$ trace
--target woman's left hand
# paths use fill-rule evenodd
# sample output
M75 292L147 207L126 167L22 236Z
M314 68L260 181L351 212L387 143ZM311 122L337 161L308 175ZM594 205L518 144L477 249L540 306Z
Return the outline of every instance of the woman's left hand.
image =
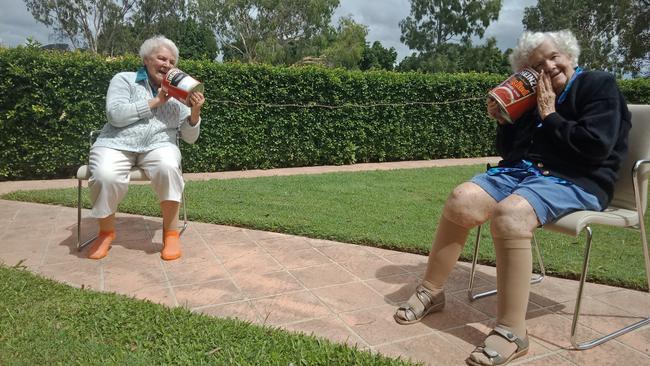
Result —
M543 71L541 71L537 88L537 97L538 109L541 119L543 120L550 114L556 112L555 105L556 95L553 89L551 80L549 75Z
M192 92L189 98L190 106L192 110L200 110L203 105L205 101L204 95L200 92Z
M190 125L194 126L199 121L200 117L200 112L203 105L205 101L204 95L200 92L193 92L189 97L189 101L191 110L190 121Z

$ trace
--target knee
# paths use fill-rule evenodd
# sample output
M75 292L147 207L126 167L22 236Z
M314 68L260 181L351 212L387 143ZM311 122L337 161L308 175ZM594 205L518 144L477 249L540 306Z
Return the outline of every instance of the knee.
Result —
M466 184L461 184L454 189L448 197L443 210L443 214L445 218L460 226L469 229L481 224L487 220L490 209L486 205L485 198L481 195L488 195L475 186Z
M537 218L533 209L529 204L522 199L524 202L505 200L499 203L494 210L490 226L493 237L504 238L531 238L534 230L537 226Z
M116 170L109 166L96 166L92 171L92 175L91 179L95 184L99 184L103 186L107 186L116 184L120 183L120 178Z
M153 175L162 179L166 179L168 178L172 179L176 178L181 179L182 174L181 173L180 168L176 161L162 161L155 166L154 173Z

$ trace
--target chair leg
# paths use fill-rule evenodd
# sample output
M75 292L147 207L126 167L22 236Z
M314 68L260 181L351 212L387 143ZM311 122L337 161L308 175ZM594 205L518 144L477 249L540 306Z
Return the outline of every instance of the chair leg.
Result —
M480 237L482 226L481 224L477 229L477 233L475 243L471 269L470 272L468 290L468 296L470 301L474 301L487 296L495 295L498 291L495 289L486 291L476 294L473 293L476 267L480 243ZM534 274L530 282L532 284L536 284L542 282L545 277L545 269L538 243L535 236L533 235L532 243L536 253L540 270L540 274Z
M81 200L82 180L78 178L77 207L77 250L80 251L95 239L98 237L95 236L85 242L81 243Z
M629 332L650 323L650 317L641 320L604 336L588 341L580 343L577 343L576 338L576 333L580 310L584 286L587 275L593 233L591 229L588 225L585 229L587 236L583 263L578 292L572 322L570 340L572 345L578 350L584 350L589 349L608 341L621 335ZM644 240L643 244L645 248L644 253L647 253L647 246Z

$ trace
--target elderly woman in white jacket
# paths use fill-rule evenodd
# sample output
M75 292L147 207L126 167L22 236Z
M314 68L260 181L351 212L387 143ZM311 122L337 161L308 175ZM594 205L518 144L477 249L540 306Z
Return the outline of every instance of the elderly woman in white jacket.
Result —
M107 255L115 236L114 219L117 206L128 190L129 172L134 165L142 168L150 179L159 199L163 218L163 248L160 256L165 260L174 260L181 256L178 226L179 207L184 187L180 166L181 154L175 142L179 125L183 140L193 144L199 136L200 114L205 99L202 93L192 93L188 99L188 106L170 97L162 86L162 82L168 70L175 66L179 57L178 49L172 41L162 36L156 36L145 41L141 46L139 53L145 65L136 72L121 72L112 77L106 99L106 112L108 120L90 151L90 164L91 176L89 182L90 194L93 205L92 214L99 221L99 235L89 248L88 257L92 259L101 259Z

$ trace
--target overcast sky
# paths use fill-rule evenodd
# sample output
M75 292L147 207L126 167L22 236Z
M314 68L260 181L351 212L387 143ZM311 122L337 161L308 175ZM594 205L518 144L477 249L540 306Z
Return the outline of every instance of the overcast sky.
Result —
M336 24L339 17L351 15L356 22L367 25L369 33L366 40L371 43L377 40L381 42L384 47L395 47L398 53L398 62L413 51L399 41L401 33L398 25L400 21L409 15L410 9L409 0L340 0L340 6L335 12L332 23ZM30 36L43 44L56 42L50 30L40 23L36 22L27 10L23 0L0 0L1 9L0 16L0 45L14 47L25 43L26 38ZM497 39L497 46L503 50L514 47L517 39L523 30L522 21L524 7L536 4L538 0L503 0L503 4L498 21L493 23L486 31L486 37L493 36ZM474 40L478 44L482 44L483 40Z

